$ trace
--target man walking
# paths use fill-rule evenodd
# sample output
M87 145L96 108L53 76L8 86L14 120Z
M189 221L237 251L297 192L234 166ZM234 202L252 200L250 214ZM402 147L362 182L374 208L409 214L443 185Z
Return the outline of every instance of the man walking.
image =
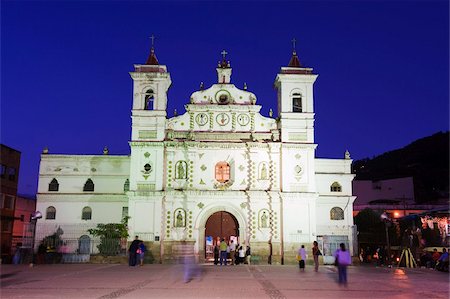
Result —
M236 244L232 241L234 240L231 240L230 245L230 253L231 261L231 265L235 265L235 258L236 248Z

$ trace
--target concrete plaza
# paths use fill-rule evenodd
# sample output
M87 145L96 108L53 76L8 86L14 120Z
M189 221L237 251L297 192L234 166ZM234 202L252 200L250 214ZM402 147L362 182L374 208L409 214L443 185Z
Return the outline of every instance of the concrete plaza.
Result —
M373 266L350 266L348 272L348 287L337 285L337 274L334 266L321 266L318 273L314 272L311 266L307 267L305 272L300 272L296 266L254 265L223 266L199 265L202 274L188 283L183 280L183 265L145 265L141 267L131 267L121 264L56 264L54 265L39 265L32 268L25 265L1 265L1 298L99 298L103 299L112 298L257 298L406 298L449 298L449 274L427 269L401 269L377 268Z

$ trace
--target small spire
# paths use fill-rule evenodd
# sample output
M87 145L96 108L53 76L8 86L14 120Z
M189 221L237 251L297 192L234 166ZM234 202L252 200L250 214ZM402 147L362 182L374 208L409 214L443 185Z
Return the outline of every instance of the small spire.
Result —
M109 154L109 150L107 146L105 146L103 150L103 155L108 155Z
M222 61L219 61L218 66L218 67L225 68L229 68L230 66L230 62L226 60L226 56L228 53L227 51L223 50L221 53L223 57L222 56Z
M200 85L200 90L204 90L204 82L201 82Z
M47 146L45 146L42 153L44 154L48 154L49 150Z
M288 67L301 67L300 61L297 55L296 50L296 41L297 41L294 37L291 41L293 45L292 54L292 56L288 65Z
M244 84L243 89L246 90L247 90L247 85L245 81Z
M158 59L157 59L154 48L154 44L155 36L152 34L150 38L151 40L151 49L150 54L145 64L148 65L159 65Z
M271 107L269 110L269 117L271 117L272 119L273 115L273 111Z
M344 155L345 159L351 159L350 152L347 150L346 150Z
M174 116L178 116L178 114L177 109L174 109Z

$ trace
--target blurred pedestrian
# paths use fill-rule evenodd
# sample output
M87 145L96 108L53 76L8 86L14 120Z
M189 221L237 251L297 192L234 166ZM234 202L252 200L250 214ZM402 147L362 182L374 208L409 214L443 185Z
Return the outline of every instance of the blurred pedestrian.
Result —
M348 250L346 250L345 245L344 243L340 243L340 249L337 249L334 256L336 261L335 264L337 265L338 269L339 280L339 284L347 285L347 266L351 264L351 258L350 254Z
M319 255L322 255L318 246L318 242L316 241L313 242L312 253L314 261L315 271L316 272L318 272L319 262Z
M251 263L251 249L249 245L248 244L246 249L245 256L246 258L246 262L249 266Z
M140 241L138 236L135 236L135 238L130 245L129 250L129 266L135 266L137 261L137 251Z
M305 268L306 254L305 246L303 245L301 245L301 249L300 247L297 254L297 259L299 263L299 267L304 273Z
M137 253L137 257L139 260L139 266L143 266L144 262L145 253L147 250L145 245L143 241L140 241L138 248L136 252Z
M217 265L219 263L219 259L220 251L218 244L216 243L214 247L214 265Z

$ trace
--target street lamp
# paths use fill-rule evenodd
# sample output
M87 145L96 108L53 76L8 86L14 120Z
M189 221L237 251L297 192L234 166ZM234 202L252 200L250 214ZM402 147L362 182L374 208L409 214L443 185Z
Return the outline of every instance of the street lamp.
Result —
M387 246L387 256L388 254L387 262L390 267L391 252L389 236L388 229L388 223L391 223L392 219L390 219L388 214L385 212L383 212L380 216L381 220L383 221L385 226L385 230Z
M31 268L33 266L35 261L34 254L35 241L36 231L37 220L42 218L42 213L39 211L35 211L31 216L31 221L33 224L33 233L31 250L32 256L32 260L30 264Z

